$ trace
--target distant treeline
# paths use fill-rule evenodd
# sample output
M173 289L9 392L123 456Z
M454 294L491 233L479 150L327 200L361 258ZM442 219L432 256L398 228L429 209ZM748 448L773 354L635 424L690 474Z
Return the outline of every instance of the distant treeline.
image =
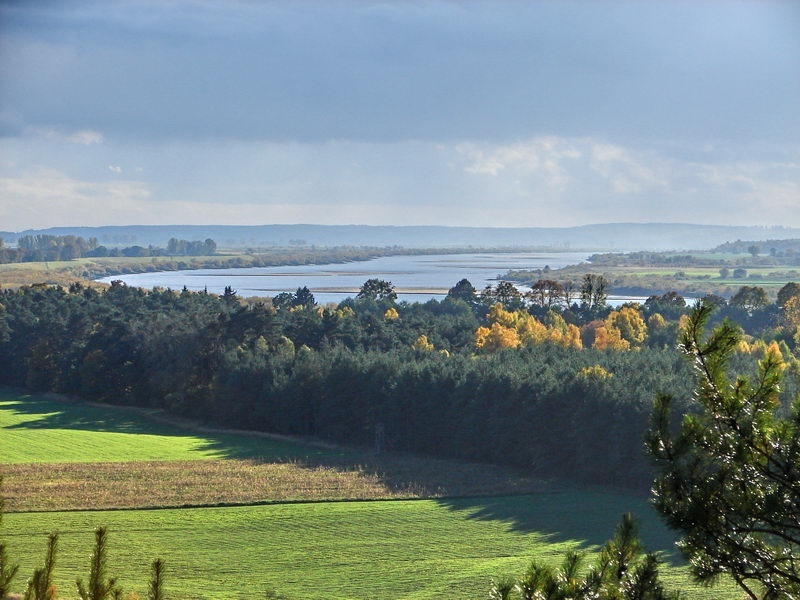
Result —
M727 242L720 245L713 249L713 252L740 254L768 254L772 256L785 257L800 257L800 239L768 239L766 240L755 240L747 241L737 240L733 242Z
M75 284L70 289L36 286L0 291L0 383L77 395L102 402L151 406L219 425L317 437L331 441L530 467L545 476L646 488L651 474L641 448L654 394L660 390L688 400L693 382L689 367L674 349L674 336L685 308L676 297L655 298L650 305L613 310L603 305L563 308L543 304L504 308L495 294L477 295L461 281L445 301L420 304L394 303L390 286L364 284L361 297L323 308L316 305L308 289L277 297L274 303L240 299L230 287L223 295L162 290L148 292L116 282L103 292ZM739 360L751 363L763 346L753 343L740 349Z
M140 257L163 256L209 256L215 254L217 246L214 240L195 241L181 240L174 238L170 239L165 249L151 245L146 247L136 245L122 248L109 248L99 244L97 238L86 238L70 235L61 236L40 234L23 236L18 239L16 248L6 247L0 237L0 263L64 261L87 257Z
M763 242L740 242L725 244L716 248L713 252L730 253L744 256L727 259L711 254L691 254L658 252L602 253L594 254L587 259L593 267L606 266L658 266L697 267L747 264L768 266L777 264L790 265L800 265L800 240L778 240Z
M779 227L741 227L661 223L607 223L572 227L467 227L433 226L306 225L192 226L184 225L152 226L64 227L19 232L0 232L9 241L28 234L76 235L86 237L96 237L102 242L116 245L149 244L159 245L171 237L182 239L213 239L226 248L260 248L296 245L300 242L319 247L354 246L402 246L408 248L439 248L472 245L476 247L539 247L547 251L588 249L599 250L619 248L622 240L625 248L637 248L650 250L689 249L705 249L734 239L800 238L800 229Z

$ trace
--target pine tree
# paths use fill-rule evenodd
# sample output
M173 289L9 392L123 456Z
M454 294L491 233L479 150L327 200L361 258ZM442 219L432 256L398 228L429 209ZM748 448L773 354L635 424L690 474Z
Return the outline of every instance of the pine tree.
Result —
M48 540L48 546L44 566L34 571L33 575L29 581L23 600L55 600L56 596L56 591L53 581L53 574L55 567L55 563L58 541L58 534L50 533Z
M78 594L80 600L107 600L118 589L116 585L116 578L106 579L107 561L107 529L104 527L99 527L95 533L95 548L92 555L88 588L84 586L82 579L78 578L76 583Z
M489 594L489 600L508 600L514 590L522 600L677 600L681 596L676 592L667 592L660 583L658 570L659 558L652 553L641 556L642 549L634 520L630 514L625 514L616 529L615 536L605 544L595 565L591 566L586 574L582 576L584 555L576 552L567 552L559 569L534 561L513 588L509 588L507 580L494 583Z
M152 564L151 578L148 593L148 600L164 600L163 583L164 562L160 559L156 559Z
M792 599L800 597L800 397L794 401L789 416L783 416L779 390L784 366L779 352L767 351L752 383L741 375L731 382L728 372L728 362L740 339L739 331L727 321L706 337L704 331L714 307L704 302L693 311L681 341L682 350L695 366L698 380L695 395L697 410L684 417L680 430L675 434L671 427L671 397L662 396L657 401L647 445L661 472L654 486L654 503L669 525L683 535L678 545L690 561L693 574L699 581L711 583L724 574L730 575L750 599Z

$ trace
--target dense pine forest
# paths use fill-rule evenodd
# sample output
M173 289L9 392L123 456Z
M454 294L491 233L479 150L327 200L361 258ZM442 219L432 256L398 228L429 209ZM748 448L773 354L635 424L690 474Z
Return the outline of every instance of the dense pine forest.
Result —
M676 417L686 410L694 386L689 367L674 346L688 310L683 299L674 294L651 297L644 305L606 306L603 280L587 276L571 305L550 281L526 297L506 283L477 293L467 281L458 282L445 300L420 304L396 303L390 283L368 280L357 297L332 306L318 306L307 289L265 300L240 298L231 288L222 295L158 289L149 292L116 282L103 292L76 284L67 289L40 285L0 291L0 376L4 384L75 395L102 402L156 407L214 424L315 437L336 442L529 467L546 476L646 489L653 477L641 447L656 392L667 392L679 398ZM747 333L734 360L737 371L747 371L771 347L789 360L784 395L791 398L797 388L797 363L791 357L796 346L798 285L788 284L773 305L754 290L744 289L729 302L717 297L715 319L730 318Z

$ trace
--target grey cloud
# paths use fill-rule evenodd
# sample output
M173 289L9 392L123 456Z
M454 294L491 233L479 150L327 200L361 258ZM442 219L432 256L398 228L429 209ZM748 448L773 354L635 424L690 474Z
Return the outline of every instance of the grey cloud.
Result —
M646 3L399 2L388 4L342 1L285 3L55 3L32 9L23 4L3 8L0 107L10 114L17 110L26 125L103 131L108 136L170 139L193 138L295 140L353 139L374 141L483 139L508 140L540 134L613 136L622 139L790 140L800 138L800 43L789 23L798 23L799 6L789 3Z

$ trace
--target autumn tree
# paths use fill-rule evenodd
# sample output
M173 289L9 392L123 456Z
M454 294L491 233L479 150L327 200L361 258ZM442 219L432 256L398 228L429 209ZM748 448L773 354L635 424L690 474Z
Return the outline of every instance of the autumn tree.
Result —
M592 346L599 350L605 350L622 351L630 349L630 342L622 338L620 330L613 326L610 326L605 323L594 330L594 340Z
M428 339L426 335L422 334L415 341L412 345L412 347L415 351L422 352L426 352L434 350L434 346Z
M695 578L710 584L723 575L729 575L752 600L787 600L800 597L800 398L794 400L788 416L778 397L784 365L779 352L767 350L752 382L741 375L731 382L727 367L741 337L736 327L726 321L706 337L705 329L714 307L703 303L694 309L682 335L681 347L696 369L696 409L685 416L679 431L672 431L671 397L661 395L657 400L647 444L660 472L653 489L654 503L669 525L681 533L679 547L688 558Z
M791 298L796 298L800 299L800 284L793 282L789 282L778 290L776 304L782 309Z
M480 327L476 330L475 337L475 347L482 350L493 351L508 348L517 348L522 344L516 330L499 324L494 322L490 327Z
M632 346L641 346L644 342L647 336L647 326L640 312L633 307L625 306L616 311L612 311L605 320L606 328L616 328L619 332L619 337L627 342Z
M490 307L487 317L490 327L479 327L476 333L475 342L476 348L482 348L488 350L494 350L506 347L531 346L547 342L566 347L580 349L582 345L580 331L575 325L567 324L561 316L553 311L548 311L545 316L545 323L541 322L525 310L510 311L505 309L502 303L496 303Z

